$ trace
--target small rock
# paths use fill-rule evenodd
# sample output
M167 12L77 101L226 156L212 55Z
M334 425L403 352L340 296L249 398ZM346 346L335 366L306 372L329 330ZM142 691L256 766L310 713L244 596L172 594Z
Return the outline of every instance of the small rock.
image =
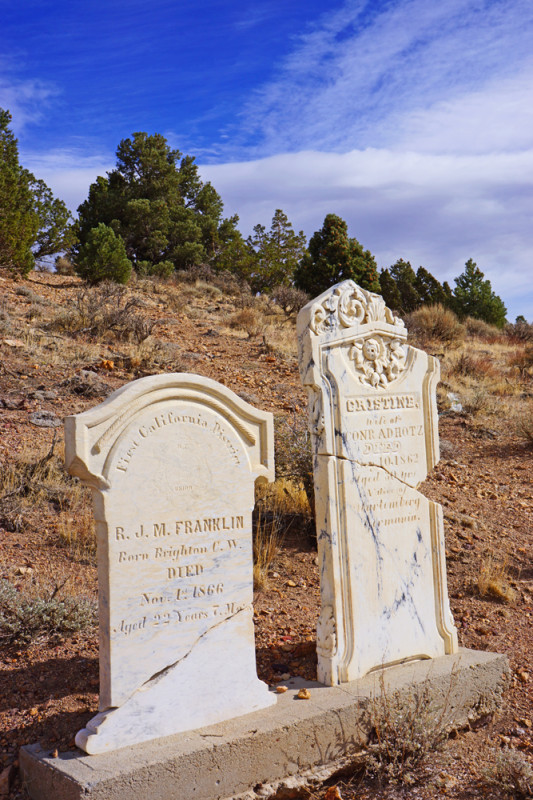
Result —
M6 409L10 410L14 410L19 409L24 407L25 402L25 398L15 398L3 397L3 405Z
M303 689L300 689L297 695L298 699L302 699L307 700L311 698L311 695L309 689L305 688L301 688Z
M3 342L9 346L10 347L15 348L24 347L24 343L22 340L18 339L3 339Z
M29 415L30 422L35 425L41 427L58 427L62 425L61 419L55 414L49 411L36 411Z
M450 441L445 439L440 439L440 451L442 459L448 459L452 457L456 454L457 450L456 446Z
M519 679L522 683L526 683L528 682L530 677L528 672L525 670L518 670L516 674Z
M12 777L14 771L13 764L3 769L0 773L0 797L8 797L9 795L10 785Z
M280 694L286 692L288 687L279 685L281 686L279 686L276 687L276 693Z
M287 586L292 587L296 587L297 585L294 581L290 580L289 579L286 583Z

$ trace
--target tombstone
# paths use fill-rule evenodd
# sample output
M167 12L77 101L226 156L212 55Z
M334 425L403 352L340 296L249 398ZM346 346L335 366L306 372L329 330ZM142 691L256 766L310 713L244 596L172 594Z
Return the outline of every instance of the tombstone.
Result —
M317 628L318 679L327 686L354 680L377 668L409 660L441 656L457 651L457 637L447 595L442 507L424 497L416 488L439 459L436 390L440 368L436 358L406 344L407 333L404 323L389 310L380 296L364 290L350 280L331 288L302 308L297 321L301 378L307 390L314 461L316 518L321 584L321 612Z
M256 409L217 382L197 375L173 374L142 378L119 389L99 406L65 420L66 468L92 488L97 533L100 630L100 711L76 737L76 744L88 753L98 753L215 723L272 705L276 698L257 677L253 625L252 515L255 480L273 480L273 415Z

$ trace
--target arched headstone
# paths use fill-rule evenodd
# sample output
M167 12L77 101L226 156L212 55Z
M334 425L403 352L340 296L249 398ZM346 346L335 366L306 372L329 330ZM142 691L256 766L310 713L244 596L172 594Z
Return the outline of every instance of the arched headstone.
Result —
M255 480L273 480L273 415L257 410L219 383L197 375L171 374L142 378L121 388L99 406L65 420L66 464L70 472L92 487L98 543L100 630L100 711L76 737L76 744L89 753L98 753L218 722L269 706L276 700L265 684L257 679L253 628L252 519Z
M424 497L416 488L439 459L436 392L440 366L435 358L406 344L407 333L404 323L389 310L380 296L364 290L348 280L329 289L302 309L298 317L299 358L302 380L307 390L314 457L315 492L322 603L317 635L319 681L332 685L360 678L374 668L411 659L436 657L457 651L457 636L449 606L446 583L442 507Z

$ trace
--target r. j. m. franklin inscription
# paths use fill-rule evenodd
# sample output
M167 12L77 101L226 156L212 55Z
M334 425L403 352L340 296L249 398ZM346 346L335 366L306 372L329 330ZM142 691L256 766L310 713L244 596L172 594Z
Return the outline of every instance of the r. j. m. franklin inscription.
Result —
M122 388L96 408L66 420L66 459L69 470L92 487L97 526L100 614L100 713L76 736L77 744L91 754L216 722L270 705L274 697L256 676L252 608L252 548L251 525L255 480L273 478L272 415L254 409L220 384L199 376L181 374L147 377Z

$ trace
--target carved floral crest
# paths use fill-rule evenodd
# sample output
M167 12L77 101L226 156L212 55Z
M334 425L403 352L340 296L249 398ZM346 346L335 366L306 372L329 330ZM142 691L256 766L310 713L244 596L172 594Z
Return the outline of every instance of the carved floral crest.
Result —
M356 375L360 383L377 389L385 387L391 382L398 378L405 369L406 365L406 348L398 338L387 337L374 334L364 339L354 342L349 352L349 356L353 360Z
M330 332L339 327L347 328L357 324L362 324L372 322L381 322L400 327L404 329L404 322L399 318L394 316L393 312L387 307L381 296L360 288L352 281L347 281L335 286L323 301L313 306L310 328L313 333L318 334Z

